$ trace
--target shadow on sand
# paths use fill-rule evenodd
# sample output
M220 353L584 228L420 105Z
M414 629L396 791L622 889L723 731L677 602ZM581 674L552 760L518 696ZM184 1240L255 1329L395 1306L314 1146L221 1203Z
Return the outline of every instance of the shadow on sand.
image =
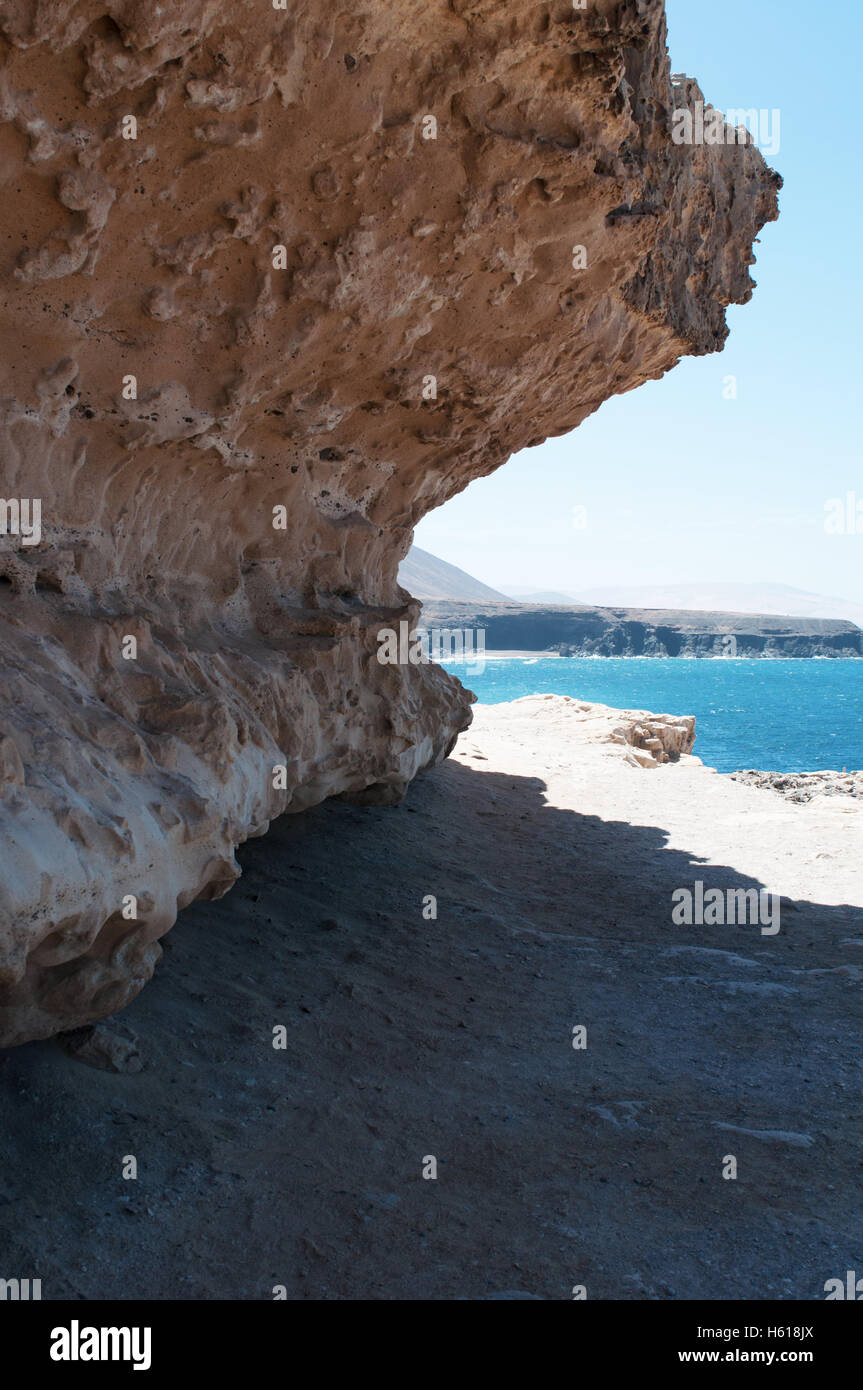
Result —
M479 771L450 762L417 781L401 807L369 810L334 802L280 822L240 851L245 877L220 903L197 903L181 915L154 981L121 1017L140 1037L145 1070L121 1076L91 1070L49 1041L1 1054L0 1240L3 1276L42 1278L43 1298L269 1298L280 1283L291 1298L450 1299L526 1296L567 1300L578 1283L594 1298L824 1298L824 1281L863 1265L860 1189L860 910L783 900L782 932L763 938L756 927L672 927L671 894L709 875L654 827L607 821L545 806L541 781ZM712 887L761 887L729 867L709 867ZM120 1176L127 1154L138 1159L137 1181ZM587 1027L587 1050L572 1049L572 1029ZM437 920L422 916L426 894L437 898ZM728 1155L737 1157L737 1181L721 1176ZM277 1024L288 1030L284 1051L271 1045ZM437 1159L437 1180L421 1176L428 1155Z

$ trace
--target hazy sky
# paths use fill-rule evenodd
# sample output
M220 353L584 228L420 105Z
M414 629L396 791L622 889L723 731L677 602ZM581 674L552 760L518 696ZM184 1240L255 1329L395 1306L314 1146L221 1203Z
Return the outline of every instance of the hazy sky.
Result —
M826 534L825 502L852 492L863 503L861 351L863 224L860 97L855 64L863 46L862 0L828 0L816 7L801 0L667 0L672 70L697 77L709 101L721 108L779 108L781 144L771 163L785 178L780 221L764 229L752 274L759 284L751 304L729 310L731 335L723 354L684 361L661 381L609 401L574 434L521 453L419 524L416 543L501 589L578 591L607 584L666 584L696 581L776 582L863 602L863 534ZM732 372L738 379L738 400L723 400L723 379ZM587 531L573 528L573 507L587 508Z

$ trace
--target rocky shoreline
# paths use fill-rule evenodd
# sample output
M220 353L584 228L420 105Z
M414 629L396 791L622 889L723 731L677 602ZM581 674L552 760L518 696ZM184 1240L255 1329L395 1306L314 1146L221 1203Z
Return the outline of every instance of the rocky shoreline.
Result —
M824 771L805 773L781 773L749 769L727 774L734 780L750 786L772 789L790 801L800 804L805 804L818 797L831 796L847 796L863 800L863 771L842 772Z

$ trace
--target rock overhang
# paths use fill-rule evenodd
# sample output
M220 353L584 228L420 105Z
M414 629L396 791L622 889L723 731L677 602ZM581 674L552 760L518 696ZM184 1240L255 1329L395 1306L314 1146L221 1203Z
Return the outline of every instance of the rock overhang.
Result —
M677 146L671 138L674 107L701 99L695 83L671 83L662 0L597 0L583 13L567 3L366 4L348 13L326 2L183 0L159 13L126 1L40 5L22 0L1 14L5 249L3 327L10 353L2 385L3 498L40 501L39 544L12 531L0 537L0 621L3 629L0 824L5 870L0 897L0 1040L9 1044L79 1026L122 1007L149 977L178 910L195 897L222 894L238 876L234 847L277 815L337 794L392 801L422 768L442 759L470 718L468 694L438 667L381 666L375 634L419 613L396 576L417 520L523 447L572 430L611 396L663 375L684 355L718 351L726 338L725 308L751 297L752 243L777 212L778 180L753 144Z

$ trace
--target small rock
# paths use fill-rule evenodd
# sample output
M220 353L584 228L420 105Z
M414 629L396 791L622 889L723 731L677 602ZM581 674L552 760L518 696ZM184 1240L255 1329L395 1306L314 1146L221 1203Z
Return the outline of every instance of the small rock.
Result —
M122 1074L135 1073L142 1071L143 1064L137 1036L126 1026L115 1022L109 1027L101 1023L80 1028L60 1035L60 1042L66 1052L75 1059L95 1068Z

